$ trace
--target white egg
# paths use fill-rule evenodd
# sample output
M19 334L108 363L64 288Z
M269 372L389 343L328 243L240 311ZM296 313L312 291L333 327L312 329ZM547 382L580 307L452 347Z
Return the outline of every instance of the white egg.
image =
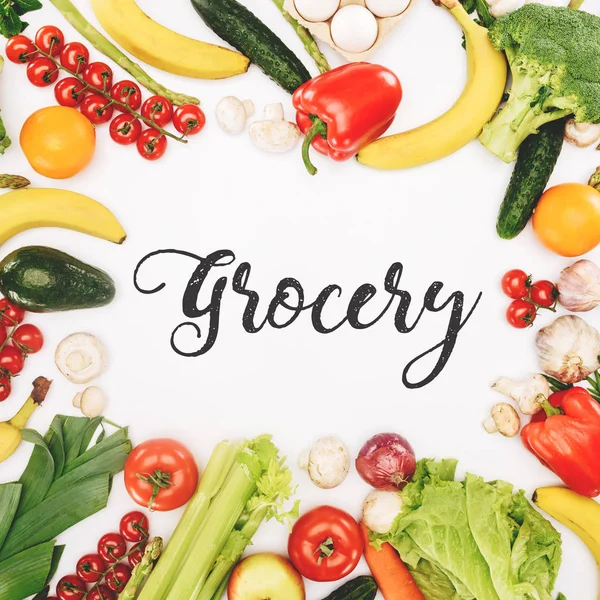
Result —
M364 52L370 49L376 41L379 33L377 20L373 14L367 9L360 5L347 5L336 13L331 23L331 33L334 43L341 49L347 52L356 53Z
M376 16L382 18L393 17L399 15L407 9L411 2L411 0L366 0L366 7Z
M295 7L298 12L306 21L313 22L321 22L329 20L334 15L338 9L340 4L340 0L295 0Z

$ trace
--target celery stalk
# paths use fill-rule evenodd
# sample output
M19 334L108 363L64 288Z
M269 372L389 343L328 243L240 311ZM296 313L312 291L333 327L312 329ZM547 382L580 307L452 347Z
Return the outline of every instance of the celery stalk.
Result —
M238 454L244 446L244 442L233 445L228 442L221 442L214 450L205 470L198 488L188 505L160 559L149 578L140 595L138 600L162 600L166 595L179 570L183 567L184 562L201 526L204 521L212 499L216 496L223 485L228 475Z

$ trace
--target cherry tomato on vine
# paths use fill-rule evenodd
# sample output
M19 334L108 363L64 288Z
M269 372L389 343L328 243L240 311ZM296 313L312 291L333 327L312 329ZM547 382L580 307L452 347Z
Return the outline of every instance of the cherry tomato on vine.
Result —
M301 575L313 581L324 582L336 581L350 574L356 567L363 553L364 544L360 527L353 517L342 510L329 506L321 506L303 515L294 525L288 541L288 553L291 561Z
M47 25L40 28L35 35L35 44L40 50L52 56L58 56L62 51L64 43L64 35L61 30L54 26Z
M529 295L529 288L531 284L531 277L521 270L517 269L514 269L507 272L502 279L502 289L505 294L511 298L516 299L522 299Z
M107 566L103 559L97 554L87 554L80 558L77 563L76 570L78 576L86 583L94 583L102 579L104 573L107 569Z
M91 95L86 95L81 104L80 111L92 124L98 125L108 122L112 117L114 109L109 100L100 94L89 94Z
M129 565L133 568L132 569L140 563L142 559L146 545L146 542L142 542L136 545L132 548L128 558Z
M127 548L126 543L122 536L118 533L108 533L100 538L97 549L99 554L103 560L110 564L114 563L121 559L127 552Z
M142 132L137 141L137 148L140 155L144 158L151 161L160 159L165 154L167 146L167 138L154 128L148 128Z
M37 87L46 87L55 82L58 78L59 73L58 68L51 60L45 57L40 57L33 60L27 64L27 76L30 82Z
M111 138L117 143L123 145L129 145L135 143L140 136L142 129L140 121L133 115L127 113L116 116L111 122L109 130Z
M515 328L522 329L532 326L537 316L537 309L532 303L526 300L516 299L509 306L507 310L506 317L509 324Z
M83 72L83 80L90 85L103 91L109 91L112 86L113 80L113 73L111 68L107 64L100 62L93 62L86 66Z
M7 327L13 327L18 324L22 323L25 317L25 311L21 308L9 302L5 297L0 300L0 322Z
M556 303L559 293L557 288L551 281L545 280L541 280L533 283L530 288L530 298L532 302L544 308L552 308Z
M21 64L32 61L38 54L37 50L32 40L24 35L17 35L8 39L5 50L7 58L14 63Z
M108 572L105 578L106 585L113 591L118 593L122 592L127 583L131 577L131 568L124 564L120 563Z
M16 375L20 373L24 366L24 358L21 351L13 346L7 345L0 351L0 369L7 371L12 375Z
M173 115L173 125L178 132L185 135L194 135L199 133L204 127L206 123L206 117L201 108L195 105L188 104L177 107Z
M74 107L78 106L83 100L85 96L85 85L76 78L74 77L69 77L59 81L56 85L54 89L55 98L59 105L63 106Z
M116 600L117 596L113 591L109 589L107 585L102 584L90 591L85 600Z
M0 377L0 402L5 400L10 396L12 389L11 383L10 381L10 377L3 373Z
M6 329L3 325L0 325L0 346L2 346L5 342L8 336L8 333Z
M148 538L149 532L149 522L146 515L138 511L132 511L121 518L119 530L123 538L129 542L136 543Z
M42 349L44 342L44 338L42 333L38 327L32 324L27 323L19 326L15 331L12 338L12 344L27 355L37 353Z
M63 47L60 57L60 62L63 67L77 74L83 71L87 65L89 60L89 51L86 46L79 42L70 42Z
M110 92L111 97L120 103L125 104L134 111L138 111L142 102L142 94L138 85L132 81L124 80L113 85ZM117 110L125 112L121 107L117 106Z
M173 105L169 100L161 96L156 95L148 98L142 106L141 114L159 127L165 127L171 120L173 113Z
M85 596L87 589L85 582L76 575L67 575L60 579L57 585L56 590L57 595L60 600L79 600Z

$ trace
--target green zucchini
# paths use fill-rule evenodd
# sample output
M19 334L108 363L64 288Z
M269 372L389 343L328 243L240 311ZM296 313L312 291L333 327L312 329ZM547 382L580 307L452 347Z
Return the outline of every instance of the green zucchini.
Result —
M293 93L298 87L311 78L310 74L302 62L284 43L280 38L256 17L251 11L235 0L192 0L193 7L203 20L217 35L246 56L272 79L288 92Z
M0 263L0 292L11 302L31 312L50 312L99 307L110 303L115 295L115 284L108 274L73 257L56 249L40 246L28 246L15 251L6 256Z
M498 215L497 224L497 234L504 239L513 239L525 228L535 209L540 198L543 193L555 167L562 148L565 125L565 120L557 120L544 125L536 135L530 135L521 145L514 170Z
M325 600L373 600L376 596L378 589L377 585L373 577L367 576L360 576L344 584L338 589L330 594Z

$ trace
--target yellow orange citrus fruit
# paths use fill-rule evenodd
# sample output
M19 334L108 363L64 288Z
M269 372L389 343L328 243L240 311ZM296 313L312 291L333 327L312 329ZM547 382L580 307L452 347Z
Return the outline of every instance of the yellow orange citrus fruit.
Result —
M20 136L21 147L27 159L35 171L44 176L55 179L64 179L74 176L85 168L89 164L93 157L95 149L95 128L86 117L72 107L53 106L41 109L32 114L23 125Z

